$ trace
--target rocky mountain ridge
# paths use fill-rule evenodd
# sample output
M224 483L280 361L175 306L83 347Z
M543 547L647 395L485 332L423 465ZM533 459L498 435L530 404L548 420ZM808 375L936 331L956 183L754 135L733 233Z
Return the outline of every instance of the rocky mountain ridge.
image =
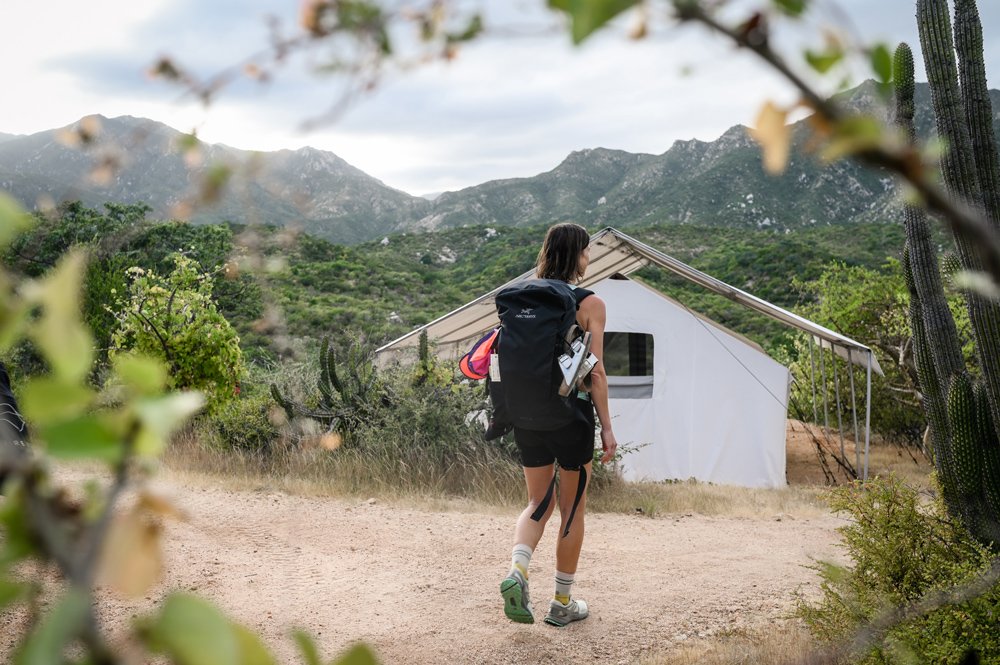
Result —
M896 187L889 177L845 160L826 166L796 150L783 176L769 177L760 166L760 151L743 126L733 126L714 141L681 140L659 156L601 148L574 151L552 170L531 177L496 180L429 198L413 196L385 185L332 153L313 148L257 153L197 141L163 124L134 117L105 118L97 116L70 127L24 136L0 134L0 186L28 206L78 199L93 207L107 201L150 204L154 216L169 218L185 213L188 199L224 193L214 205L194 208L192 220L201 223L229 221L290 226L339 243L356 243L406 231L454 228L469 225L523 226L574 220L589 227L687 223L790 231L808 225L882 221L892 218ZM874 84L867 83L843 94L847 105L886 114ZM917 85L918 129L925 137L932 132L928 88ZM992 91L995 110L1000 108L1000 92ZM801 127L795 127L796 143L804 141Z

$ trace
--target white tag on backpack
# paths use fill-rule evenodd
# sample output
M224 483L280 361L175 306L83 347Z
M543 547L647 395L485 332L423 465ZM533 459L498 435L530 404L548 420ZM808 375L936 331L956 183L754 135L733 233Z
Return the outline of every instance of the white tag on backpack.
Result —
M500 373L498 355L499 354L493 353L490 355L489 372L489 376L491 381L496 383L500 382Z

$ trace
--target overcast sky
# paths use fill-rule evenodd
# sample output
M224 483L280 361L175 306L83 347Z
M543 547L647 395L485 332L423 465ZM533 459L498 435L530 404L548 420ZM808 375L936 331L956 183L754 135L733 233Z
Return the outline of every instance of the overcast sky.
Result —
M544 9L545 0L482 0L491 34L462 49L456 59L388 75L375 91L356 103L334 123L304 132L302 123L323 113L338 96L337 80L311 76L305 57L292 60L268 86L244 82L226 90L209 109L144 73L160 55L169 55L201 75L217 72L266 47L269 15L277 18L291 33L299 16L300 0L51 0L44 2L9 0L0 9L4 104L0 105L0 132L25 134L67 125L88 114L144 116L185 131L197 130L201 139L244 149L271 150L309 145L331 151L391 186L415 194L452 190L499 178L530 176L552 169L573 150L601 147L660 154L678 139L712 140L735 123L750 124L763 100L793 101L789 88L755 60L695 27L676 28L657 21L649 38L636 42L626 38L637 17L629 15L579 49L571 47L566 31L558 32L559 17ZM817 43L819 31L832 24L868 41L909 42L917 50L913 0L818 0L804 29L784 34L782 44ZM980 0L990 87L1000 87L1000 1ZM918 61L918 80L925 79Z

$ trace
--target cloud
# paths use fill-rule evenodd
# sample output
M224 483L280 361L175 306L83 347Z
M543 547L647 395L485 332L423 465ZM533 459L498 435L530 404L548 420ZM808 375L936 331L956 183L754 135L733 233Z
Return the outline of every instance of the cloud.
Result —
M795 92L751 55L740 52L703 29L655 27L649 39L636 43L625 37L634 17L628 16L578 49L572 47L557 15L545 9L543 0L484 3L491 32L461 50L457 59L399 71L389 69L377 89L357 101L333 123L303 134L302 122L323 115L343 92L343 79L315 77L310 70L322 62L322 52L305 53L290 60L266 87L240 78L206 110L193 100L179 100L181 89L145 79L144 70L160 55L169 54L202 78L215 74L266 48L268 40L267 16L276 16L289 31L297 20L298 3L285 0L154 0L125 7L118 0L56 1L57 6L13 2L16 24L30 27L0 49L0 58L26 63L13 72L11 87L24 102L19 108L0 108L0 131L24 133L61 125L89 113L144 115L186 131L196 127L203 139L246 149L296 148L306 144L332 151L388 184L414 193L459 188L492 179L533 175L554 168L572 150L599 147L660 154L677 139L713 140L734 123L750 124L764 99L793 103ZM813 2L815 11L797 31L779 31L776 41L796 61L804 44L815 44L825 26L836 25L862 40L907 41L918 48L912 0L838 0L845 13L833 12L834 2ZM1000 30L1000 3L979 3L986 34L987 71L995 88L1000 86ZM101 31L80 28L89 25L102 25ZM752 5L734 3L738 11ZM859 66L855 77L867 75Z

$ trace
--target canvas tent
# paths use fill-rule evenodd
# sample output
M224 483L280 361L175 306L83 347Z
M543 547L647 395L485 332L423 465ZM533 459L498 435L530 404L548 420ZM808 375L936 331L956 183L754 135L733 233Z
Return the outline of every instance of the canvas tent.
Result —
M630 479L685 479L757 487L785 485L785 422L788 398L788 371L754 344L661 293L625 277L643 267L653 264L809 335L824 350L867 368L869 396L871 371L881 372L870 348L696 270L610 227L591 236L591 261L581 285L598 293L608 306L605 365L609 375L609 406L619 444L636 448L623 459L623 474ZM425 331L442 358L457 358L481 335L498 324L493 297L505 286L534 276L530 271L377 350L381 362L396 351L417 347L420 332ZM866 405L865 449L867 453L869 409Z

